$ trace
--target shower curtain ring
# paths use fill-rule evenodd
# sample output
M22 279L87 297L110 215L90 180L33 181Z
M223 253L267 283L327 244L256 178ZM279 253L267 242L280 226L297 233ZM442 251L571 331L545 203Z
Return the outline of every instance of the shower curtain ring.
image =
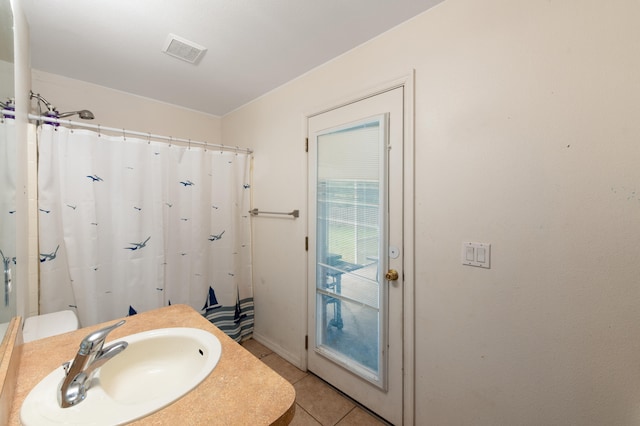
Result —
M239 150L239 146L236 146L236 150L235 153L237 157Z
M207 150L207 145L208 147L207 142L208 141L204 141L204 145L205 145L204 149L205 153Z
M151 140L151 134L152 133L148 132L148 144L150 144Z
M173 146L172 145L172 136L169 136L169 147Z
M188 150L190 150L191 146L191 139L189 139L188 142Z
M126 141L126 133L124 128L122 129L123 135L123 140Z
M220 153L223 154L223 151L225 147L224 144L221 144L221 148Z
M97 127L98 133L98 137L101 137L101 133L100 124L98 124Z

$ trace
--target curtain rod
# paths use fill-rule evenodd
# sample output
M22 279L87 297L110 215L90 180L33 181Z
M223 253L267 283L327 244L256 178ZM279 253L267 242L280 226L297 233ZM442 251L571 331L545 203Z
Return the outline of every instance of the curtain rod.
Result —
M166 136L109 127L67 120L29 114L28 117L31 120L44 121L50 123L62 124L67 126L92 129L100 131L104 131L116 133L122 133L124 136L129 135L138 136L149 139L163 140L164 141L185 143L191 145L199 145L208 148L216 148L218 149L253 154L253 149L235 147L222 144L210 143L180 138L174 138L170 136ZM13 115L15 111L6 111L9 115ZM5 110L2 111L4 116Z

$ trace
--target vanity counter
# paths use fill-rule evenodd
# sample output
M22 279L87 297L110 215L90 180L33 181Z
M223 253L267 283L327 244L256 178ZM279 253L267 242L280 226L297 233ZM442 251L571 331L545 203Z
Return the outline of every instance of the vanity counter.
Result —
M190 307L185 305L174 305L125 318L127 323L108 334L107 344L125 336L153 329L173 327L191 327L209 331L219 339L222 347L222 355L218 364L210 375L195 389L165 408L133 423L135 425L172 425L177 424L200 425L287 425L293 418L295 407L295 392L291 384L260 361ZM32 388L53 370L60 367L63 362L73 359L81 341L87 334L115 322L115 320L68 333L23 344L18 369L17 382L8 425L20 425L19 415L22 403Z

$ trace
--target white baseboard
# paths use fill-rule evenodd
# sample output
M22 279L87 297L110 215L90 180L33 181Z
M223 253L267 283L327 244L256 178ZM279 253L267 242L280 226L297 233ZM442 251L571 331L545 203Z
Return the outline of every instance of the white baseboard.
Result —
M306 371L306 367L298 354L294 354L279 345L271 340L269 338L254 331L253 335L253 339L259 343L263 345L281 357L301 370Z

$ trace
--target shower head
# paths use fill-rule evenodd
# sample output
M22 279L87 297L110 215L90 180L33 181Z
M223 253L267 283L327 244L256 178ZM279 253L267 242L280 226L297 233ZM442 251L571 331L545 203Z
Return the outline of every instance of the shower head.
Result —
M91 120L95 118L94 114L91 111L87 110L82 110L79 112L79 116L81 119L90 120Z
M94 114L90 111L85 109L84 110L74 111L72 112L58 113L57 118L63 118L71 116L77 114L82 119L87 120L91 120L95 118Z
M87 120L91 120L95 118L94 114L88 110L81 110L69 112L60 113L55 107L42 96L31 91L30 94L31 99L35 99L42 103L46 106L48 110L46 114L49 117L58 119L68 117L77 114L82 119Z

